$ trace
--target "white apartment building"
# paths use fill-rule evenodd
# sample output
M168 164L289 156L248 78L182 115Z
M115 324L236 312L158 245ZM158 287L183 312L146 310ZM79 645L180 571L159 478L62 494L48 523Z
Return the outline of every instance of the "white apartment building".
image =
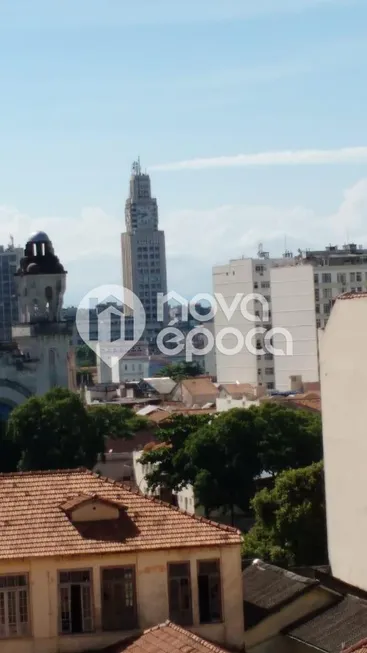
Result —
M279 267L273 267L270 272L272 324L273 332L272 341L275 352L273 357L275 385L276 389L283 392L291 390L291 383L299 380L300 384L318 382L319 378L318 359L318 343L315 307L314 268L310 265L296 265L293 261L288 265L283 265ZM276 355L278 350L286 355Z
M367 358L365 343L367 327L367 292L347 294L336 300L325 330L320 335L320 368L326 501L329 557L333 576L367 591L367 561L365 553L365 542L367 535L366 461L367 456L366 419Z
M288 251L280 258L272 258L260 247L257 259L244 258L230 261L228 265L214 267L213 272L213 291L222 295L229 308L239 292L245 296L254 293L261 294L267 302L269 310L268 321L263 323L263 307L252 300L247 303L247 311L259 319L255 324L243 316L240 303L229 318L224 309L219 306L215 318L215 336L229 349L235 350L237 339L231 332L221 338L224 329L238 329L242 334L244 340L249 339L255 326L264 327L267 332L283 328L291 333L293 345L293 355L273 356L264 345L264 335L255 336L251 340L262 353L255 355L245 347L231 355L221 352L217 342L217 379L219 383L248 383L260 385L270 390L287 391L291 389L291 377L302 377L302 382L317 382L319 378L317 329L326 325L334 299L344 292L360 292L367 287L367 251L361 246L349 244L342 247L330 246L324 250L299 252L297 256ZM273 336L270 341L274 348L285 350L284 338L278 333ZM265 335L266 342L270 335Z

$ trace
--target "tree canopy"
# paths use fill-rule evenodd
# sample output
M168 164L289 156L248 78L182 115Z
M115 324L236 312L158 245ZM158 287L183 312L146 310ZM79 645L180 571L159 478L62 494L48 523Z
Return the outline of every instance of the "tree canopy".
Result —
M56 388L41 396L34 396L12 411L0 442L0 466L2 471L23 470L37 470L71 468L82 466L92 468L98 459L99 454L104 455L106 437L129 439L140 423L130 408L118 406L103 405L86 407L78 395L66 389ZM10 465L13 469L7 469Z
M255 481L264 470L274 475L284 470L304 466L322 460L321 420L319 415L266 402L260 406L247 409L234 409L219 414L176 416L164 422L164 426L158 432L159 445L144 453L141 460L144 464L151 463L152 467L147 476L148 484L151 488L163 487L176 491L189 484L193 485L196 502L204 507L207 515L218 509L233 512L235 505L246 512L255 490Z
M78 345L75 349L76 358L76 362L79 367L92 367L96 366L96 353L86 344Z
M182 362L180 363L170 364L163 367L157 372L156 376L163 377L170 377L175 381L179 381L183 379L194 377L198 376L203 374L203 369L198 363L194 362Z
M319 462L307 467L294 470L288 470L278 476L272 489L264 489L257 493L252 502L255 515L255 526L244 536L243 549L244 558L259 558L276 564L291 565L310 565L323 564L327 562L326 512L324 490L324 474L323 463Z

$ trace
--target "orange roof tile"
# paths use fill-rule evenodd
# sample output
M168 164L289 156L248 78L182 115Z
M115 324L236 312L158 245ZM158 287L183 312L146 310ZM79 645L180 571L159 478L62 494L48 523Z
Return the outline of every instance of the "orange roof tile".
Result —
M227 653L221 648L205 640L191 632L168 621L147 630L141 635L128 643L122 643L113 647L113 653L211 653Z
M83 469L0 474L0 559L5 559L67 555L96 554L192 547L205 547L235 544L241 544L240 532L235 529L184 513L179 509L131 490L126 486ZM74 498L79 498L96 494L102 500L115 502L126 510L117 521L108 525L107 522L81 525L72 523L60 506Z
M181 382L182 384L191 395L211 395L215 398L220 394L217 388L212 382L209 377L197 377L190 379L186 379Z
M230 394L233 398L245 396L249 398L250 397L255 399L257 395L257 387L248 383L229 383L227 384L221 384L220 389L222 388Z
M342 653L367 653L367 639L364 639L351 647L342 651Z

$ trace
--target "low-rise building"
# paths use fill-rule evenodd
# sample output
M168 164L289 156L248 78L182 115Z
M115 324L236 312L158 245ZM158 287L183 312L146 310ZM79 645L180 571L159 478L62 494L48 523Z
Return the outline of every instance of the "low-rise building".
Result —
M218 389L211 380L211 377L194 377L196 378L185 379L177 383L176 387L172 391L171 398L175 401L181 401L186 408L194 407L202 407L208 404L214 404L215 406L216 399L219 395Z
M2 653L60 653L95 650L121 642L169 619L200 637L228 648L242 647L244 638L242 581L241 576L241 536L238 530L191 516L154 498L149 498L87 470L77 470L0 474L0 632Z

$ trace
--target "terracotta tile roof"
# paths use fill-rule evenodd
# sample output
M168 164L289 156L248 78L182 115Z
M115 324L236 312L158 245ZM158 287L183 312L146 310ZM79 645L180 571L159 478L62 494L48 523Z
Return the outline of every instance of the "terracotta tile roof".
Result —
M160 409L153 412L148 415L147 414L147 419L152 422L156 424L157 424L170 418L171 417L171 413L169 411L163 410Z
M342 294L337 297L337 300L358 299L361 298L367 298L367 291L362 291L360 292L347 292Z
M127 643L122 643L114 646L108 650L112 653L227 653L216 645L205 640L191 632L168 621L147 630L141 635Z
M212 407L214 408L185 408L173 409L170 416L172 417L172 416L180 414L185 415L198 415L213 414L217 412L216 408Z
M252 385L248 383L230 383L228 384L221 384L219 389L224 389L231 397L236 398L241 398L244 396L255 399L257 395L257 387Z
M186 379L181 382L182 384L190 394L195 396L200 395L210 395L215 399L219 394L218 388L213 384L209 377L197 377L192 379Z
M39 557L62 555L95 554L144 550L159 550L188 547L205 547L235 544L241 544L241 533L233 528L190 515L153 497L148 497L131 490L126 486L84 469L54 471L0 474L0 559ZM115 502L126 509L119 519L110 524L100 522L86 523L82 529L80 524L73 524L60 506L81 496L97 495L103 500Z
M367 639L364 639L359 642L355 645L350 648L346 649L344 649L342 653L367 653Z
M155 429L153 423L150 428L142 429L135 433L131 439L118 439L108 438L105 447L105 452L122 453L129 453L142 450L147 443L156 442Z
M346 595L335 604L318 614L303 621L299 626L293 627L289 630L288 635L311 646L328 653L341 653L342 650L353 646L363 638L367 638L367 601L352 595Z

